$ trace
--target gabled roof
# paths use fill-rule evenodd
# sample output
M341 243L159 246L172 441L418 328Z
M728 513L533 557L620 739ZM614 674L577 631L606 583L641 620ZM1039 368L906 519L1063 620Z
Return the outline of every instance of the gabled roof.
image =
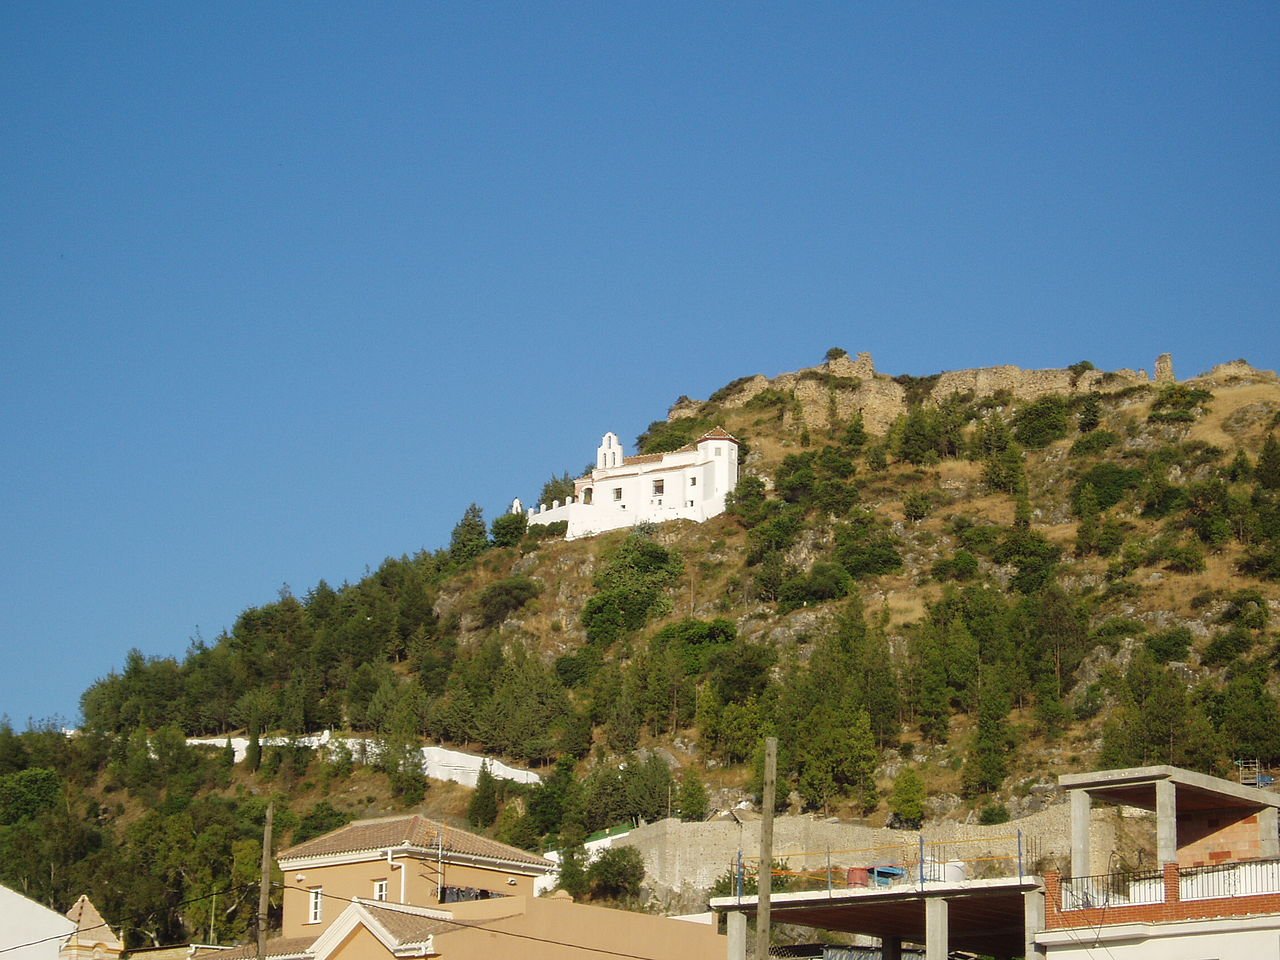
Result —
M416 815L408 815L353 822L328 833L289 848L277 854L278 861L285 861L345 854L370 853L397 847L408 847L430 850L442 849L444 853L492 860L546 872L555 868L552 862L533 853Z
M108 948L123 949L123 944L115 933L106 923L99 912L87 896L82 894L75 902L65 916L77 925L72 934L73 938L82 939L85 943L101 944Z
M736 444L740 442L720 426L716 426L711 430L706 433L696 441L694 445L707 440L728 440Z

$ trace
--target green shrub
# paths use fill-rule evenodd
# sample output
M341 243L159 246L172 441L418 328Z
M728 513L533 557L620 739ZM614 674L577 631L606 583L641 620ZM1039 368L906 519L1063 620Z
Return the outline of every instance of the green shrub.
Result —
M1007 823L1010 819L1010 815L1008 809L1003 804L997 803L993 803L984 806L979 813L979 823L983 825L997 825Z
M1186 626L1178 626L1150 635L1146 640L1146 646L1156 660L1162 663L1186 661L1192 644L1192 634Z
M850 582L850 574L840 564L828 562L816 562L808 574L787 579L781 586L778 598L781 609L785 611L841 598L847 595Z
M526 540L535 543L545 540L564 536L567 532L568 520L561 520L546 524L532 524L527 527Z
M977 558L967 550L961 549L955 552L951 558L938 561L933 568L933 576L940 580L949 580L966 581L974 578L979 570L979 564Z
M903 505L905 518L913 522L917 522L927 517L933 508L933 498L928 492L918 491L907 495Z
M491 524L491 539L495 547L510 547L518 545L528 529L527 516L524 512L514 513L509 512L495 518Z
M1209 391L1184 384L1168 384L1162 388L1153 403L1148 420L1153 423L1188 423L1194 421L1198 412L1202 411L1213 398Z
M1255 642L1255 636L1246 628L1236 625L1214 636L1206 648L1201 660L1205 665L1214 666L1230 663L1251 650Z
M1108 430L1095 430L1080 437L1072 445L1068 454L1073 457L1086 457L1098 455L1118 443L1119 439L1118 435Z
M1092 486L1099 510L1105 510L1119 502L1129 490L1138 488L1143 478L1143 472L1136 468L1125 468L1113 463L1107 462L1098 464L1081 474L1077 481L1072 494L1073 507L1078 511L1081 495L1085 486Z
M902 567L902 560L897 548L898 542L885 523L869 512L863 511L848 523L840 524L835 530L835 558L854 579L894 572Z
M1067 436L1069 429L1068 415L1069 409L1068 401L1060 395L1048 395L1036 399L1015 414L1013 420L1013 431L1015 439L1026 448L1039 449Z
M493 582L483 589L477 599L477 606L483 626L492 627L501 622L536 596L541 590L536 581L524 576L514 576Z

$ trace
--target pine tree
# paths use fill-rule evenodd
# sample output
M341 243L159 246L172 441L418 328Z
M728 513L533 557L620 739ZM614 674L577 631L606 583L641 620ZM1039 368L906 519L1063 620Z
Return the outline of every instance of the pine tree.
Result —
M490 546L487 531L481 508L473 502L466 509L463 516L453 529L451 536L449 551L449 559L456 564L462 564L471 561Z
M1000 788L1008 771L1008 758L1012 740L1007 721L1009 706L1007 695L1002 690L986 690L979 706L978 725L963 768L963 780L966 792L972 795L991 792Z
M704 784L694 771L690 770L686 772L681 781L677 805L680 818L687 821L700 821L706 818L709 805L709 798Z
M1258 486L1264 489L1275 490L1280 490L1280 443L1274 433L1270 433L1266 439L1259 455L1255 469L1255 478Z
M905 767L895 780L892 794L889 801L891 810L897 819L897 825L902 828L919 829L924 816L925 787L915 768Z
M498 815L497 784L489 769L489 763L484 761L478 775L476 787L467 807L467 820L472 827L483 829L493 824Z
M1081 492L1077 505L1077 511L1080 519L1077 530L1076 555L1081 556L1098 551L1100 528L1100 510L1097 496L1092 484L1085 484Z
M1078 416L1078 425L1081 433L1088 433L1097 428L1101 421L1101 403L1099 394L1091 392L1083 398Z

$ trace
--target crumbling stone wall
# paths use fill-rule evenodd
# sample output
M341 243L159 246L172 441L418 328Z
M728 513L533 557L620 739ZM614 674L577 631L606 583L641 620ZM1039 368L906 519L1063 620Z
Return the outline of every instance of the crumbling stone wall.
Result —
M795 398L795 406L787 415L791 422L818 429L829 427L832 416L844 423L860 412L868 432L882 434L907 408L905 388L891 377L876 371L871 353L860 352L854 360L847 355L834 358L819 366L779 375L771 380L759 374L740 383L719 403L725 408L739 408L770 387ZM1055 393L1070 394L1098 390L1106 392L1149 383L1145 370L1122 369L1117 371L1052 369L1027 370L1010 365L942 372L938 377L927 400L938 404L955 393L986 397L1006 390L1013 399L1024 401ZM683 398L667 413L670 420L697 415L702 404ZM1156 377L1159 382L1173 382L1172 358L1164 353L1156 361ZM1242 361L1216 368L1224 376L1244 377L1244 371L1259 373Z

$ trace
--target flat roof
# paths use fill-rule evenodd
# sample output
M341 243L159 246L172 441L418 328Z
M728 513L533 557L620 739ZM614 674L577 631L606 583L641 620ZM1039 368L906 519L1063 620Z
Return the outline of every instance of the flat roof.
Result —
M1155 810L1155 783L1169 780L1175 785L1177 807L1181 810L1208 810L1230 808L1257 809L1268 807L1280 808L1280 796L1272 792L1173 766L1161 765L1063 775L1059 776L1059 786L1066 790L1083 789L1095 798L1151 810Z
M1021 956L1025 950L1024 894L1041 886L1039 878L1029 876L1022 878L1001 878L947 882L926 881L923 889L906 883L884 888L846 889L775 893L770 898L771 921L884 938L893 937L919 944L925 943L925 901L938 897L948 902L949 950L965 950L997 956ZM715 912L756 914L757 896L712 898L710 906Z

